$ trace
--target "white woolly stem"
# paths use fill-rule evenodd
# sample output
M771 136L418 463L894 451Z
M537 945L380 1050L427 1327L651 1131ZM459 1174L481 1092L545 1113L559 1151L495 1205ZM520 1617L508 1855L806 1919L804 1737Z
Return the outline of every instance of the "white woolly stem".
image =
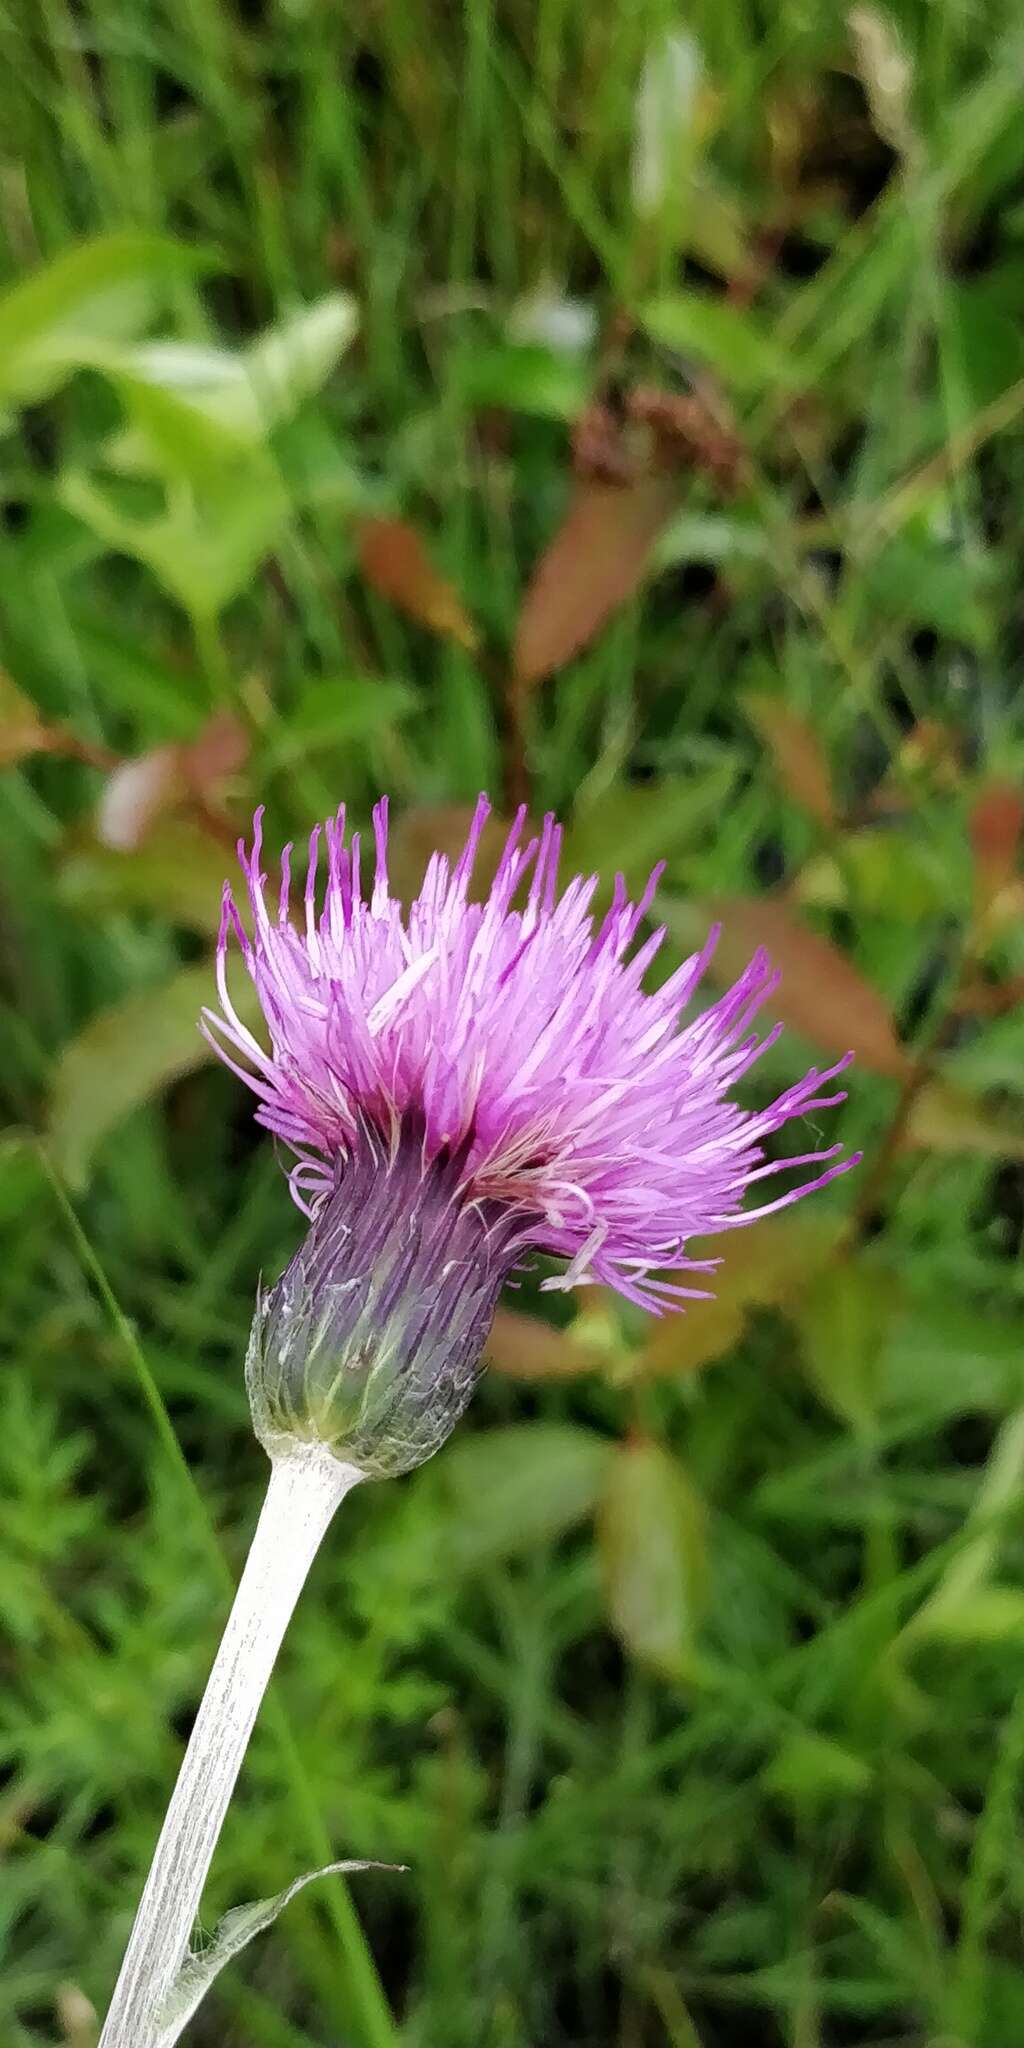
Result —
M323 1537L343 1497L363 1475L356 1467L342 1463L319 1446L298 1445L272 1460L270 1481L251 1547L164 1821L98 2048L153 2048L160 2035L160 2013L187 1950L204 1883L259 1708L291 1615Z

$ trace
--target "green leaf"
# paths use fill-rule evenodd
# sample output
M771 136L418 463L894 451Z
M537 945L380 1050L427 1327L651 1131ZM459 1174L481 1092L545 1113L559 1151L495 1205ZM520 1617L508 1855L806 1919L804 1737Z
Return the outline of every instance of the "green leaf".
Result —
M165 344L97 360L119 393L130 424L106 444L105 461L124 472L156 475L166 486L165 510L145 518L128 511L95 477L82 471L66 474L61 483L61 501L111 548L144 562L193 617L214 617L244 586L292 513L292 503L266 439L273 427L289 418L306 394L321 383L355 331L355 312L346 295L332 294L273 330L243 354Z
M290 418L304 399L319 390L357 334L359 324L356 303L350 295L334 291L290 315L269 330L244 353L245 381L234 401L233 420L249 427L260 434Z
M899 1301L894 1278L863 1258L849 1257L832 1261L812 1277L799 1301L798 1320L802 1362L813 1387L832 1412L855 1428L867 1429L876 1419L882 1395L880 1365L884 1335Z
M830 909L851 907L861 916L886 916L908 925L948 910L950 896L950 874L943 850L908 827L889 824L875 828L864 828L837 835L834 852L826 852L806 864L796 884L801 903Z
M707 364L727 384L739 390L757 392L772 384L792 384L797 381L791 359L773 344L754 315L722 300L695 292L678 291L650 300L639 310L642 323L654 341Z
M952 640L983 649L991 644L994 623L985 602L997 589L998 568L992 557L968 558L959 548L922 530L887 536L884 547L864 565L857 583L856 603L878 632L888 625L928 626Z
M554 1540L592 1513L600 1497L612 1454L612 1445L594 1432L565 1423L515 1424L459 1438L444 1458L443 1477L448 1499L448 1533L454 1567L468 1569L531 1549Z
M57 878L58 893L67 906L100 917L118 911L158 911L172 921L196 931L215 935L219 926L222 891L231 856L209 834L187 819L166 819L155 826L143 845L128 853L106 847L91 837L71 841L63 856Z
M629 1650L637 1657L672 1675L683 1675L689 1666L697 1623L704 1603L706 1567L703 1505L681 1465L668 1451L648 1439L624 1443L613 1460L600 1510L600 1542L607 1602L615 1627Z
M458 386L461 399L467 407L503 409L523 414L567 420L575 418L588 401L594 377L586 361L563 350L536 345L508 345L471 351L459 365Z
M797 1732L785 1739L774 1757L762 1773L761 1781L766 1791L785 1800L799 1810L829 1806L844 1798L862 1797L871 1785L873 1774L870 1766L860 1757L831 1739L810 1730Z
M314 679L305 687L290 717L271 735L266 752L266 762L278 766L293 762L311 753L349 746L388 731L416 710L416 695L407 684L370 675L350 674Z
M204 477L202 490L175 493L164 513L143 519L125 512L83 472L67 474L60 487L62 501L111 549L145 563L165 587L193 617L212 618L243 588L291 515L291 505L272 460L265 451L254 451Z
M616 785L602 792L599 804L577 814L565 837L566 868L584 873L597 870L609 878L619 869L632 887L642 887L658 858L670 858L699 841L724 808L736 783L736 763L724 760L698 774L666 776L638 786Z
M920 1632L932 1638L964 1647L1024 1641L1024 1590L1006 1585L973 1588L968 1597L956 1602L947 1602L923 1619Z
M991 1108L938 1078L926 1084L913 1103L907 1127L907 1139L910 1144L938 1152L964 1153L983 1158L1024 1160L1024 1134L1018 1108L1012 1117L1005 1109Z
M270 1927L290 1901L309 1883L331 1875L347 1875L372 1869L400 1870L405 1866L346 1860L331 1863L305 1873L277 1895L230 1910L219 1923L209 1946L186 1957L159 2013L153 2048L172 2048L197 2010L210 1987L223 1968L239 1954L257 1934Z
M59 1169L73 1189L85 1186L98 1145L129 1113L157 1095L171 1083L213 1059L213 1051L198 1029L201 1010L215 997L212 966L207 963L180 971L169 981L135 992L93 1017L77 1037L64 1046L58 1060L50 1108L49 1135ZM258 1021L258 999L246 979L235 992L238 1009L248 1023Z
M68 622L83 669L99 702L132 720L131 730L147 743L192 739L207 705L204 680L163 637L154 633L141 640L130 613L122 617L112 607L105 611L85 593L79 603L68 607Z
M272 431L290 420L304 399L317 391L335 367L357 331L358 317L354 301L344 293L331 293L283 320L243 351L171 342L150 343L108 363L108 373L121 389L134 426L108 444L108 457L124 470L163 466L170 450L163 424L179 423L191 449L200 445L204 431L214 449L220 439L254 448L265 442Z
M658 568L666 568L682 562L696 561L730 566L756 565L773 571L774 549L772 538L761 521L739 514L714 514L685 510L669 521L655 547L653 560Z
M934 1428L953 1417L972 1414L1001 1417L1010 1406L1024 1401L1024 1318L994 1313L989 1299L971 1301L938 1287L928 1296L907 1297L885 1336L879 1372L887 1414L920 1428Z
M981 1532L969 1540L947 1566L937 1586L907 1624L905 1637L915 1639L939 1634L969 1640L973 1614L980 1611L979 1603L988 1600L988 1609L983 1636L997 1632L996 1614L1002 1609L1001 1633L1007 1630L1006 1600L998 1596L1015 1590L989 1585L1009 1533L1008 1518L1013 1510L1019 1527L1019 1506L1024 1478L1024 1407L1005 1420L993 1444L967 1526L968 1534L974 1524L981 1524Z
M0 398L21 403L38 400L54 390L75 367L93 362L98 344L130 339L143 332L171 284L210 266L210 255L161 236L126 230L89 241L62 254L4 293L0 300Z
M252 457L252 440L243 430L176 391L146 377L127 365L113 364L108 373L132 426L107 442L103 458L114 467L127 472L151 472L164 479L182 477L199 488L216 483L225 463L239 466Z

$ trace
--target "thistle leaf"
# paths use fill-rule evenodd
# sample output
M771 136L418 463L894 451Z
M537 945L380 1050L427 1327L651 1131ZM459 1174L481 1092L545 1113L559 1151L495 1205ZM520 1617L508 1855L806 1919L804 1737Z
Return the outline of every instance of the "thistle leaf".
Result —
M248 1945L252 1938L270 1926L293 1898L313 1880L336 1874L346 1875L370 1869L400 1869L405 1867L364 1861L338 1861L304 1873L277 1895L235 1908L223 1916L208 1948L186 1956L160 2013L154 2048L172 2048L222 1969Z

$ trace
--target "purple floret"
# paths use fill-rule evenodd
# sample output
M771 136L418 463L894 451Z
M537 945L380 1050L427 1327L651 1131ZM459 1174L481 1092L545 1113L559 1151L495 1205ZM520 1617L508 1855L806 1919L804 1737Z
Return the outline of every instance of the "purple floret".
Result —
M785 1123L837 1105L845 1096L829 1088L851 1055L824 1072L813 1070L760 1111L741 1108L732 1093L782 1027L759 1038L749 1027L779 981L761 950L728 993L685 1021L714 951L716 932L655 991L642 983L665 935L659 928L637 944L661 871L656 869L636 905L617 877L612 905L596 928L590 911L599 878L575 878L558 891L560 827L548 816L538 837L521 844L526 813L517 814L486 900L469 902L470 881L489 806L481 796L463 853L455 865L435 852L408 912L389 894L386 800L374 809L375 871L367 896L361 887L359 836L346 843L344 810L311 835L302 922L290 919L289 847L284 850L276 915L268 911L261 862L262 813L256 813L252 851L238 848L254 924L250 940L226 886L216 968L222 1013L205 1012L203 1027L218 1053L260 1098L256 1118L295 1155L289 1178L294 1199L312 1217L333 1189L368 1123L394 1151L403 1129L420 1131L424 1169L460 1157L462 1199L508 1205L521 1219L523 1241L569 1262L557 1287L600 1281L653 1311L705 1293L674 1276L712 1271L717 1261L688 1258L687 1243L783 1208L857 1163L835 1146L769 1162L763 1142ZM225 973L232 932L259 997L271 1046L268 1051L237 1017ZM742 1207L750 1187L790 1168L824 1168L758 1209ZM321 837L326 840L327 874L318 890Z

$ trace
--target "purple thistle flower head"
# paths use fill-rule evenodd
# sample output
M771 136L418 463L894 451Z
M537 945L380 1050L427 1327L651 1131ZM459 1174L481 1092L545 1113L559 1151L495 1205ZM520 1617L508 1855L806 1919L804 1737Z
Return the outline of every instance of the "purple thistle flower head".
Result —
M250 940L227 886L217 956L221 1013L204 1012L203 1027L217 1052L258 1096L257 1119L291 1151L290 1190L313 1228L277 1290L261 1300L254 1340L264 1387L268 1343L280 1368L261 1435L283 1426L328 1435L367 1470L397 1470L430 1454L466 1403L501 1284L530 1248L568 1262L547 1287L601 1282L654 1312L708 1293L674 1276L709 1273L718 1261L690 1258L689 1241L745 1224L793 1202L856 1163L834 1146L771 1162L764 1144L781 1126L844 1100L830 1085L851 1057L806 1076L760 1111L742 1108L733 1092L781 1027L758 1039L750 1025L778 981L762 951L730 990L693 1017L687 1014L712 957L717 933L653 992L642 985L665 934L659 929L637 943L661 870L633 904L621 878L600 924L590 914L598 877L558 882L560 831L552 818L524 845L524 813L516 817L485 901L470 902L471 875L490 805L481 796L461 858L430 857L420 894L407 910L389 893L386 801L374 810L374 881L364 893L358 836L346 841L344 812L311 834L302 919L292 921L287 847L275 906L268 909L258 812L251 851L239 848L254 930ZM239 1020L227 987L227 954L232 935L258 992L270 1050ZM747 1191L788 1168L818 1169L759 1208L743 1207ZM323 1401L310 1400L312 1353L322 1353ZM344 1357L344 1427L337 1431L338 1361ZM326 879L317 889L322 838L326 843ZM418 1427L407 1426L411 1390Z

